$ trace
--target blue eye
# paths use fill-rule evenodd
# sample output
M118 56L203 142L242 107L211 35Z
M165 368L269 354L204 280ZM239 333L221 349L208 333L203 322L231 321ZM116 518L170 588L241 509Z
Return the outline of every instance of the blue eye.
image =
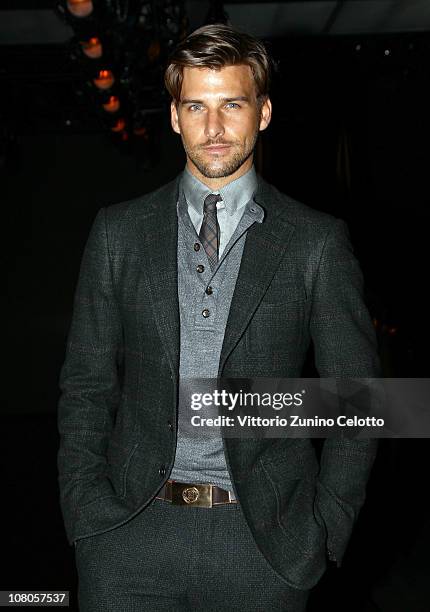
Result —
M196 104L192 104L191 106L190 104L189 110L195 112L193 111L200 110L202 108L201 105Z
M240 107L237 103L231 102L226 105L229 107L231 107L240 108Z

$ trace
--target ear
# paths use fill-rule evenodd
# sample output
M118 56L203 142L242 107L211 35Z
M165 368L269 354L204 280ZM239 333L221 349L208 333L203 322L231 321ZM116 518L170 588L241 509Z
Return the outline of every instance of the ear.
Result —
M173 129L176 133L180 134L180 130L179 123L177 108L175 101L172 100L171 105L171 124Z
M272 109L272 105L269 97L266 97L261 107L260 114L260 121L259 130L261 131L267 128L271 120Z

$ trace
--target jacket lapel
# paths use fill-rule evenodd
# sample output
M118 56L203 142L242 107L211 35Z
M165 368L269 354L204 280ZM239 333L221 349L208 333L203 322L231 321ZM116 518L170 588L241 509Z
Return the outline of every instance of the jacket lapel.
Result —
M176 179L155 192L146 204L140 222L142 265L145 274L157 328L167 355L173 376L177 380L179 373L180 323L178 295L177 254L178 225L176 207L181 174ZM275 189L258 176L259 185L254 199L265 211L264 223L256 223L248 230L238 276L231 304L225 332L219 367L219 376L221 374L225 361L241 337L273 277L294 232L295 226L288 207Z
M220 359L218 376L222 376L222 371L227 358L241 337L272 279L295 230L295 225L289 208L276 190L258 176L259 185L254 199L265 211L265 217L262 223L256 223L248 230L238 276L229 312Z
M145 211L141 218L141 227L139 232L142 236L140 246L142 257L142 267L145 274L154 316L159 334L168 359L173 377L177 379L179 373L180 327L178 295L177 256L177 239L178 235L176 206L180 179L180 174L176 179L155 192L151 200L146 202Z

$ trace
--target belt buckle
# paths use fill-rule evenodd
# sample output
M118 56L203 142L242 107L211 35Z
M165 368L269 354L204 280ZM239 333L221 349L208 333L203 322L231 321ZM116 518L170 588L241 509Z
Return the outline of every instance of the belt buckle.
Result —
M212 485L208 484L192 484L172 482L172 504L181 506L212 507Z

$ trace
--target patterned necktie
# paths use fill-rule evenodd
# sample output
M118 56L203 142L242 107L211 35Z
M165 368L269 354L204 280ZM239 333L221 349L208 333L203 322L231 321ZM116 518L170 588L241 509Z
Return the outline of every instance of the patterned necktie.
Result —
M219 238L220 232L217 217L216 203L222 199L221 195L213 194L209 194L204 201L204 215L202 224L199 233L199 237L203 245L208 257L212 272L218 261Z

